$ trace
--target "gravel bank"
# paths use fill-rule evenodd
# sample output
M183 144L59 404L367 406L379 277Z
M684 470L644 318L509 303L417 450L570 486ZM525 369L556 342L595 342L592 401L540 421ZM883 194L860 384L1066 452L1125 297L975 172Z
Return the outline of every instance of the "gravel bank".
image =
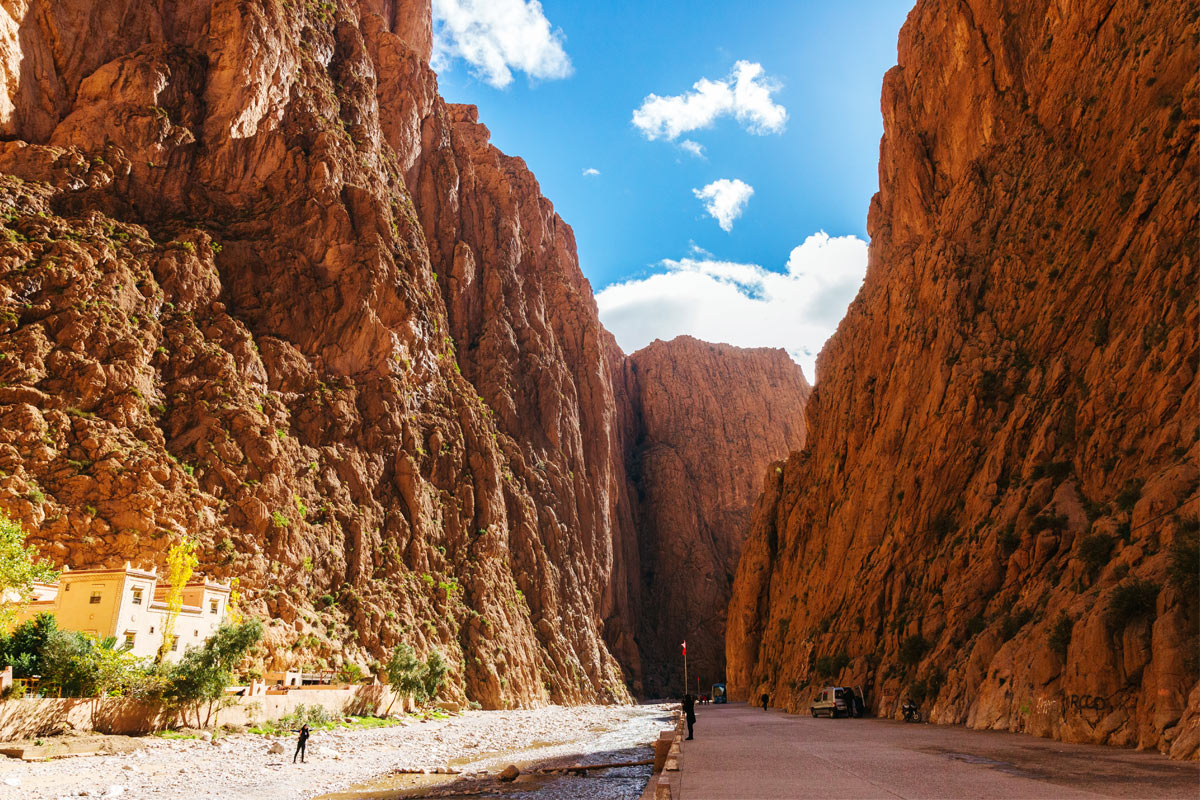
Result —
M80 796L172 800L184 797L218 800L302 799L349 788L399 769L446 768L498 771L498 765L536 761L543 753L561 758L570 753L575 742L579 753L592 752L591 740L603 739L603 733L621 727L639 738L644 727L648 743L670 706L554 706L535 710L466 712L455 717L371 730L316 731L308 743L308 764L291 764L295 740L244 734L222 736L216 744L195 740L140 739L143 746L126 755L80 756L35 764L0 758L0 798L48 800ZM269 752L276 740L285 747L282 755Z

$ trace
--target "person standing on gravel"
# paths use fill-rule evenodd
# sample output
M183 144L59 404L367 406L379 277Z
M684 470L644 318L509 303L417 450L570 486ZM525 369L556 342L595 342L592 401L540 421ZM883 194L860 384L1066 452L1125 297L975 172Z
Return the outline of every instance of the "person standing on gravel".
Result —
M299 737L297 747L293 759L293 763L297 762L295 758L299 757L301 763L305 763L305 759L306 743L310 735L310 727L305 723L299 730Z
M683 699L682 707L687 721L688 733L687 740L693 739L693 727L696 719L695 712L695 699L690 693L686 693Z

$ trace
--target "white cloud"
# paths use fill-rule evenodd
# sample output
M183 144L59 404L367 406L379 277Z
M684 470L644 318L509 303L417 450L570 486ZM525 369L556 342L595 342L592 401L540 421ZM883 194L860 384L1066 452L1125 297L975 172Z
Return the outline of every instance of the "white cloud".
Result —
M589 167L582 171L583 176L598 176L601 174L599 170Z
M722 342L745 347L782 347L802 366L809 381L815 380L815 356L833 332L860 286L866 270L868 244L855 236L833 237L819 231L792 250L784 273L774 272L757 265L691 257L660 262L664 272L608 286L596 296L601 319L626 352L634 352L653 341L688 334L707 341Z
M647 95L642 104L633 114L633 123L649 139L674 139L686 132L708 127L721 116L732 115L750 132L757 134L781 133L786 126L787 110L773 101L771 95L780 89L780 83L764 75L763 67L757 63L739 60L727 78L715 81L703 77L694 84L692 90L682 95L670 96Z
M565 78L572 73L571 62L563 48L565 37L560 29L552 29L538 0L433 0L434 34L433 67L439 71L445 70L456 56L467 61L476 75L494 87L503 88L513 81L513 70L522 71L537 79Z
M701 159L705 159L704 150L703 146L696 142L689 139L685 139L678 144L680 148L694 156Z
M709 214L717 220L721 228L727 232L731 231L735 220L741 216L746 204L755 191L752 187L739 179L723 179L712 182L701 189L693 189L694 195L705 203L705 207Z

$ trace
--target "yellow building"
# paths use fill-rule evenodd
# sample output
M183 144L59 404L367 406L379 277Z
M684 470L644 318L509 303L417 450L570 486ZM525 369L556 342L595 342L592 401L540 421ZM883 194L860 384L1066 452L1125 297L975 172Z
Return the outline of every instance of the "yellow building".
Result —
M154 656L162 642L163 626L168 611L166 601L169 586L159 586L156 568L150 571L132 568L127 561L123 569L63 570L56 584L35 583L33 600L17 611L18 621L24 621L44 612L54 613L60 628L79 631L100 637L115 636L119 645L128 644L133 654L140 656ZM175 622L174 640L166 658L175 662L188 646L199 646L218 628L226 615L231 585L202 580L191 582L184 587L182 609Z

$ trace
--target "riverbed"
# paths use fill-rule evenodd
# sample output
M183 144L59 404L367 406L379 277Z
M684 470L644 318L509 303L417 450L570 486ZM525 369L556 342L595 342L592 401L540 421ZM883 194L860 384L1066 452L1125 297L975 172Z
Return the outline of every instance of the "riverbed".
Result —
M45 800L80 797L116 797L143 800L176 800L181 797L211 800L255 800L274 798L358 800L421 797L497 797L548 800L634 800L651 774L648 765L588 772L586 776L529 774L536 767L639 761L647 758L659 731L672 726L675 705L551 707L508 711L468 711L455 716L378 729L317 731L309 742L307 764L292 764L294 740L245 733L221 736L214 740L166 740L151 736L141 738L133 752L110 755L79 756L51 761L28 763L0 758L0 799ZM495 776L510 763L522 770L522 775L509 785L498 782Z

